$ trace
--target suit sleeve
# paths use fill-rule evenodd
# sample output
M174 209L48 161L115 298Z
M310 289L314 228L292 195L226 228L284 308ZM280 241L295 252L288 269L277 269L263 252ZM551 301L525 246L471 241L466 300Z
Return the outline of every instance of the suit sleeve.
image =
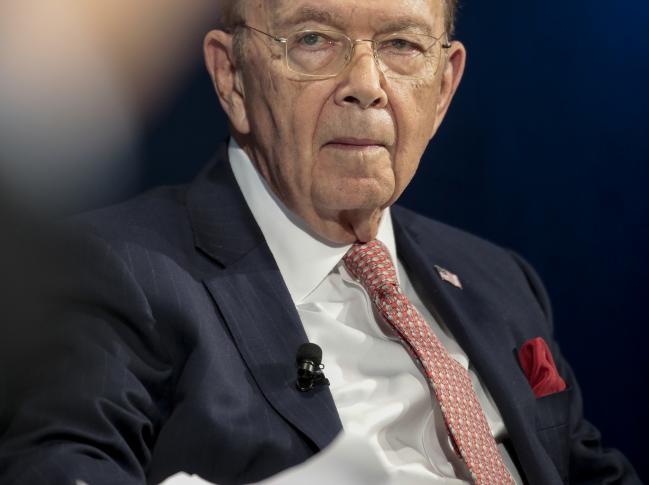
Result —
M124 261L103 241L92 238L71 248L66 254L75 260L73 265L60 265L59 269L64 272L63 283L49 286L60 296L53 312L30 328L29 344L18 353L24 358L12 362L12 395L5 400L3 414L4 432L0 438L0 484L73 484L85 482L91 485L145 483L145 471L157 431L165 416L171 367L156 329L155 322L143 292L134 279ZM56 280L60 275L50 275Z
M568 466L569 471L568 484L621 484L628 485L641 483L632 466L626 458L617 450L603 447L600 432L584 418L582 395L576 378L570 366L562 355L556 342L552 340L549 344L560 375L565 379L568 388L572 388L569 413L569 449ZM526 276L529 285L544 313L551 328L553 324L552 308L546 291L540 279L532 267L519 255L512 253L514 258Z

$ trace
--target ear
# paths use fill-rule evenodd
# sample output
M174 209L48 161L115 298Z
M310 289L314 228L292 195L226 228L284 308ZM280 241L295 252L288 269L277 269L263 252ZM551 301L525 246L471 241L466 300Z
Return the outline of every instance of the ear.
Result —
M206 35L203 46L205 62L221 105L228 117L233 128L241 134L249 134L250 128L244 103L245 97L241 77L241 73L236 64L233 48L233 34L218 30L212 30Z
M437 131L447 112L454 95L459 85L463 75L466 62L466 50L463 44L457 41L452 41L451 47L447 49L445 62L440 67L444 69L441 75L440 94L436 109L436 119L433 134Z

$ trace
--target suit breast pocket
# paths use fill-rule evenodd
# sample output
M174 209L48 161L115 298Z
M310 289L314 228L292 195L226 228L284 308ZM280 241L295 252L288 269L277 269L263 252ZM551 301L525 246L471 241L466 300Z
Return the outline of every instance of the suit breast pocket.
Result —
M536 426L537 434L546 451L551 458L565 483L567 483L569 467L569 434L570 412L572 393L572 386L563 391L540 398L536 400Z

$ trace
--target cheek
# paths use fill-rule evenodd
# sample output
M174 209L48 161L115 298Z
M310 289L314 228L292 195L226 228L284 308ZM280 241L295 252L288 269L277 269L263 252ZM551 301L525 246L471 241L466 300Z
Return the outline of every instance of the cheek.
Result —
M413 144L424 148L432 136L435 123L440 92L439 86L439 82L412 81L408 86L402 86L402 90L396 92L395 95L398 99L395 104L399 109L397 124L402 125L407 132L403 134L408 144Z
M314 141L318 127L318 122L324 101L325 96L317 96L312 93L313 86L306 83L295 82L287 83L284 91L275 106L276 120L278 129L273 142L279 147L286 178L291 180L291 189L295 192L306 193L312 184L317 156L317 145Z
M420 160L433 134L436 119L438 84L433 85L419 81L400 86L393 94L393 107L398 136L396 151L394 156L395 160L396 196L400 195L414 175Z
M292 199L302 196L308 192L312 183L314 158L314 137L319 117L326 95L321 89L319 93L315 82L308 83L291 80L285 74L267 68L264 75L251 79L251 89L248 95L253 100L250 104L250 115L253 134L262 148L268 167L269 176L274 178L273 183L284 194Z
M328 118L322 114L332 94L331 86L325 82L319 81L299 82L285 79L274 101L274 109L277 132L273 143L279 144L287 155L286 164L292 170L291 175L298 184L306 191L312 182L319 152L320 134L327 131L324 126Z

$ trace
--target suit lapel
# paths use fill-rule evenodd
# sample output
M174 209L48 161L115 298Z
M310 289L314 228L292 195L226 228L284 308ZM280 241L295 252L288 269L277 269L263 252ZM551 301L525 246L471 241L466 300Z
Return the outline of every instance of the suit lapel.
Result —
M296 376L295 355L300 344L307 342L307 338L292 300L270 251L235 181L227 159L227 150L224 144L220 149L217 159L191 187L188 197L188 205L197 247L217 263L203 280L215 302L252 376L264 396L278 413L308 437L321 450L343 429L329 389L325 386L304 394L295 387Z
M446 326L464 351L486 387L490 392L502 416L523 469L528 473L539 468L538 449L540 444L536 438L534 398L529 385L523 374L518 368L515 352L520 336L515 336L498 321L493 320L499 316L489 311L470 312L466 309L476 308L475 294L468 288L461 290L442 280L435 269L435 265L454 271L459 268L457 261L447 257L442 247L437 255L428 246L425 251L395 217L394 223L398 254L403 262L418 294L436 319ZM432 241L427 238L427 245ZM478 313L481 318L475 318Z
M341 430L342 426L329 389L321 388L314 392L300 393L295 387L295 353L299 345L307 341L302 324L271 253L235 181L227 159L227 148L224 143L211 164L190 188L187 203L197 248L213 260L204 277L204 281L233 337L238 348L261 392L278 413L303 433L320 449L328 445ZM454 271L456 262L449 254L455 251L420 246L414 233L410 234L395 216L394 222L397 250L418 293L433 315L448 328L465 352L493 397L502 415L523 467L526 471L538 469L540 464L535 461L535 437L533 396L522 373L513 364L515 347L525 338L508 333L499 322L488 320L495 315L485 310L478 319L468 308L475 308L476 301L470 290L460 290L441 280L434 268L435 263Z

